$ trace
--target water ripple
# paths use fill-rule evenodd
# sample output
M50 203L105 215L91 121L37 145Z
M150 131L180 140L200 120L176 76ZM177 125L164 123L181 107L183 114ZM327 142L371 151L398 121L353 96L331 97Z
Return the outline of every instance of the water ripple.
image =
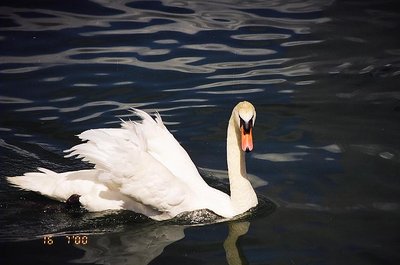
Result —
M27 99L13 97L1 96L0 94L0 103L5 104L21 104L32 103L32 101Z
M132 47L94 48L90 49L73 49L55 54L46 54L20 57L18 56L0 56L0 60L7 62L10 64L36 64L39 66L31 67L23 67L0 70L0 73L6 74L17 73L25 73L51 67L58 65L79 64L120 64L124 65L137 66L154 70L172 70L180 72L199 73L208 73L214 71L206 67L189 65L192 63L203 59L203 57L178 57L161 61L154 62L142 61L135 57L127 57L117 56L109 57L110 53L126 49L132 51ZM94 52L98 56L92 58L77 59L86 54L93 54ZM109 56L99 56L100 51ZM150 55L148 51L146 55Z
M227 45L223 44L209 43L205 44L202 44L184 45L180 47L182 48L199 50L210 51L219 51L230 52L234 54L243 55L268 55L276 53L276 51L268 49L254 48L239 48L231 47Z
M205 64L204 67L205 67L216 70L225 69L251 68L263 66L267 66L280 65L288 62L292 60L293 59L287 58L280 58L276 59L257 60L253 61L229 61L214 63Z
M297 46L304 45L315 44L323 42L323 40L308 40L306 41L297 41L285 42L281 44L281 46L286 47Z
M43 37L41 31L60 32L72 29L76 31L77 42L87 43L99 42L98 46L86 45L86 47L72 47L43 54L35 54L35 50L41 47L33 44L23 57L10 53L0 56L0 60L6 64L0 70L1 74L21 74L37 71L59 65L84 64L111 64L126 65L155 70L164 70L188 73L211 73L218 69L226 69L230 67L241 67L246 68L269 64L268 60L283 60L272 58L256 61L247 60L246 64L242 62L206 62L195 65L191 64L205 59L201 56L177 56L176 52L183 54L186 49L211 52L228 52L236 55L249 56L269 56L277 53L276 46L269 44L261 46L255 42L288 40L281 46L292 46L318 43L318 41L291 40L295 34L305 34L310 32L310 28L314 25L329 22L329 17L313 16L313 12L319 12L331 4L329 0L316 2L311 0L297 3L255 1L251 3L243 2L236 6L224 1L185 2L165 0L151 3L123 1L108 3L106 7L99 3L93 3L99 6L99 12L81 12L77 14L72 12L37 8L33 10L26 8L4 7L0 12L4 20L10 22L8 27L2 27L3 33L23 31L36 32L31 38L39 43ZM233 40L249 42L244 47L235 44L229 45L216 42L202 43L197 36L195 42L181 45L176 34L195 35L205 31L226 32L227 37ZM101 45L109 42L109 38L102 38L102 36L115 36L115 38L125 38L129 36L133 39L154 35L149 39L159 47L128 45ZM250 28L259 28L262 32L251 34L238 31ZM0 37L5 44L11 38L6 35ZM76 83L75 86L95 85L90 83ZM311 14L305 18L295 14ZM47 81L59 81L56 79L47 79ZM168 32L168 38L163 37ZM86 39L80 42L79 38ZM52 45L53 48L61 45ZM158 57L153 59L146 57Z
M266 89L258 88L253 88L251 89L237 89L231 90L213 91L199 91L198 93L208 94L215 95L233 95L244 94L248 94L262 92Z
M305 76L313 74L314 72L312 69L312 65L314 65L310 62L306 62L304 63L300 63L291 65L291 66L279 68L267 69L258 69L239 74L216 75L210 76L207 78L212 79L216 79L237 78L243 78L259 76L272 75L294 76Z
M289 34L283 34L263 33L258 33L256 34L245 34L231 35L232 40L233 39L242 40L252 41L267 40L274 40L287 39L291 37L291 35Z

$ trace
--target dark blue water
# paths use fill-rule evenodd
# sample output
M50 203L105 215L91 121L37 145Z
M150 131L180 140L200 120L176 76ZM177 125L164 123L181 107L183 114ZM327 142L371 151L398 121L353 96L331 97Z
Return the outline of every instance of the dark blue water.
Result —
M75 263L98 264L397 264L400 260L400 40L400 9L397 1L309 1L2 1L0 9L0 158L0 264L58 264ZM9 186L5 179L44 167L60 172L90 167L81 161L64 158L64 151L79 142L75 135L89 128L119 127L119 119L133 118L128 109L136 106L147 111L159 111L168 127L189 153L208 181L223 189L227 188L225 142L227 121L233 106L244 98L256 105L255 150L247 156L247 170L257 179L256 190L264 203L244 220L199 226L184 225L176 222L156 223L129 212L90 213L65 209L64 205L30 192L19 190ZM276 208L270 206L269 201L275 202Z

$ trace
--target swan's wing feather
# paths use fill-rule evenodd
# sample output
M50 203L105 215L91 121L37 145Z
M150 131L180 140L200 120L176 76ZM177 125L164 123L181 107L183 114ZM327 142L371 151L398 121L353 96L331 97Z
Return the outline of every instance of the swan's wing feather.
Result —
M76 155L84 160L95 164L96 169L103 170L110 173L108 179L102 179L103 183L112 182L114 186L118 187L121 193L129 196L138 202L151 207L161 212L175 211L179 209L178 205L185 203L189 189L183 182L178 179L161 163L146 151L146 144L138 140L141 136L123 128L121 129L96 129L85 131L78 136L87 142L75 146L66 152L71 152L68 156L72 156ZM130 123L133 125L132 130L135 130L135 123Z
M147 113L138 109L132 109L133 112L142 119L141 123L124 122L122 126L129 131L136 133L146 146L147 152L160 162L171 171L172 174L190 186L194 187L200 184L204 184L204 181L198 172L196 167L188 154L175 138L168 130L163 123L161 116L157 112L154 119Z

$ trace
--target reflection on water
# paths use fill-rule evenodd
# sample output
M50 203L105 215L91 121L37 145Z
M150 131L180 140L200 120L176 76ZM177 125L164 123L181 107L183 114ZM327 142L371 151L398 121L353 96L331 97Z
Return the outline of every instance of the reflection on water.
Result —
M248 231L250 226L250 222L231 222L228 224L229 228L229 233L225 241L224 242L224 247L226 254L226 258L229 265L243 265L247 264L247 262L239 246L238 245L238 241L239 237L245 235Z
M174 225L164 225L160 226L156 225L152 225L144 228L128 232L112 233L101 235L90 236L90 244L84 245L77 245L84 250L84 255L82 258L74 260L74 262L79 263L110 264L122 265L127 264L147 265L163 252L164 248L173 243L184 238L184 226Z
M335 160L334 155L342 152L339 146L335 144L319 147L312 147L301 145L295 147L299 149L304 149L296 152L280 153L270 153L262 154L254 153L252 156L253 158L265 160L273 162L291 162L304 160L303 159L304 156L312 155L310 152L304 152L308 149L320 150L327 151L320 154L321 158L328 160Z
M162 253L166 247L175 242L181 240L185 237L184 231L187 227L180 225L153 225L138 229L133 231L90 236L90 244L80 244L75 246L85 251L83 257L72 261L76 263L110 264L123 265L128 264L147 265ZM239 237L245 235L248 231L250 223L246 221L233 221L228 223L228 234L223 244L226 255L226 260L229 265L236 265L247 264L243 255L240 247L237 243Z

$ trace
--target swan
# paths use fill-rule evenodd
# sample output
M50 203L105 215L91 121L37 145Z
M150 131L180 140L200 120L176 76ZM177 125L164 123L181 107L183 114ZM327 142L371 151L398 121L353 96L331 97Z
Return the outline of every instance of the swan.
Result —
M38 168L38 172L26 173L22 176L10 177L6 178L10 184L19 188L36 192L55 200L70 203L76 203L90 211L119 210L130 210L147 216L152 219L159 221L171 219L182 213L205 209L209 210L222 217L230 219L249 210L258 204L257 196L247 176L245 162L245 153L253 150L253 140L252 133L256 117L255 107L249 102L243 100L234 107L227 127L227 162L230 187L230 195L208 185L203 179L188 154L164 125L160 115L156 112L154 120L148 113L132 107L132 112L142 120L136 121L121 121L121 128L88 129L77 136L84 142L66 150L66 157L74 156L95 165L92 169L88 169L59 173L43 168Z

